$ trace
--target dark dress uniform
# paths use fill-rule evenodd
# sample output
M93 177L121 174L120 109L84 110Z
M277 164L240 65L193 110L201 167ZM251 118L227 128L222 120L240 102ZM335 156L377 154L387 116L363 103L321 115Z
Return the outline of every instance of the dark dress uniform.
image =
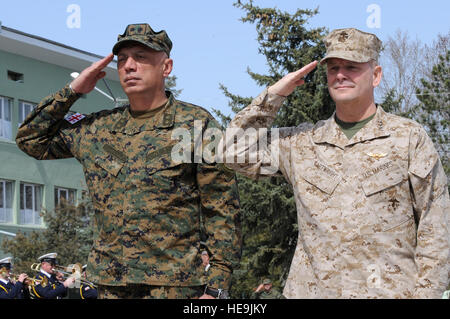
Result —
M24 297L23 290L24 286L22 282L12 283L11 281L4 279L0 280L0 299L23 299ZM5 278L9 276L12 265L12 257L7 257L0 260L0 274Z
M14 284L10 281L9 280L6 284L2 281L0 281L0 299L22 299L24 298L23 289L24 285L20 282L16 282L18 283Z
M97 289L92 285L83 283L80 285L79 292L81 299L96 299L98 298L98 294Z
M31 294L34 299L60 299L67 296L68 290L65 286L56 279L56 275L52 274L49 278L45 273L40 272L40 273L36 275L35 279L43 281L39 285L34 285L31 289Z

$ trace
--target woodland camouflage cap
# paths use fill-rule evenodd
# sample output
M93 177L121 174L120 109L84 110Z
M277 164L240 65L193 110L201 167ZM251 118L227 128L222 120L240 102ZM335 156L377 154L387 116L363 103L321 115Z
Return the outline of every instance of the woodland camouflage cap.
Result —
M378 60L378 58L382 43L375 34L363 32L354 28L347 28L345 29L337 29L328 34L324 40L327 51L326 56L321 61L322 65L328 58L339 58L359 63L368 62L371 60Z
M131 24L126 27L125 31L122 35L118 35L117 43L113 47L112 51L116 56L120 48L124 43L137 42L157 51L164 51L169 57L172 46L172 42L164 29L158 32L154 32L150 25L146 24Z
M263 284L265 285L270 284L272 284L272 281L269 279L267 278L263 280Z

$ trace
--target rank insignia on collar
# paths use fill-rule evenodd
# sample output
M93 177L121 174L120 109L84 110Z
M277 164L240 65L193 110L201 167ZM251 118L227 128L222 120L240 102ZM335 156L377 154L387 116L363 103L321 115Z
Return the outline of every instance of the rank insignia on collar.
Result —
M374 158L378 160L379 159L383 158L387 156L387 153L373 153L369 152L368 154L367 152L367 155Z

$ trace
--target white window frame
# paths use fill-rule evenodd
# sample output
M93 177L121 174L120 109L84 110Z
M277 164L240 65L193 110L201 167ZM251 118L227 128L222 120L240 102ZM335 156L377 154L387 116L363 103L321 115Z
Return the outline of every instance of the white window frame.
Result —
M62 197L65 198L66 202L70 204L75 205L76 195L76 189L67 188L61 187L55 187L55 206L57 206L61 204L60 202L60 198ZM65 196L62 196L62 193L65 192ZM71 195L72 193L72 199L70 199Z
M36 108L37 104L32 103L24 101L19 101L19 109L18 128L23 123L29 113L30 113ZM28 111L26 110L28 107Z
M2 96L0 96L0 138L9 139L7 140L12 140L12 107L12 99ZM8 120L7 115L9 115L9 119Z
M36 226L42 224L40 214L42 206L42 201L43 189L42 185L27 183L21 183L20 188L20 225L32 225ZM31 198L27 198L27 188L31 190ZM31 206L27 205L31 202Z
M13 209L12 209L14 198L14 182L12 181L4 180L0 180L0 184L1 188L0 195L2 207L0 207L0 223L12 223L13 221ZM9 200L8 202L7 189L7 184L10 185L10 193Z

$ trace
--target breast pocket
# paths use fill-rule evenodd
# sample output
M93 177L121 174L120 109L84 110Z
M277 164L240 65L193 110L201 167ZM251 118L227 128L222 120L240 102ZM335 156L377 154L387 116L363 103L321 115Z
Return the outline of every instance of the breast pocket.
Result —
M414 224L413 215L410 203L409 188L407 180L407 172L393 161L385 161L370 169L363 174L363 178L361 185L366 198L367 210L376 214L377 227L377 231L386 232L402 228L405 226L411 226Z
M363 175L362 187L364 192L366 196L370 196L376 193L382 192L391 188L400 183L407 177L405 171L404 173L398 165L391 161L386 162L378 165L366 171Z
M139 183L141 191L148 193L150 197L158 198L151 204L156 206L160 212L168 209L183 205L183 199L192 197L196 190L195 181L194 164L186 163L181 163L171 158L171 147L164 147L148 153L146 159L144 169L139 169L139 175L136 179L136 183Z
M104 202L106 197L115 189L118 177L125 163L100 148L100 149L91 150L85 157L82 162L83 163L86 181L89 188L90 193L94 194L99 201Z
M171 153L173 145L168 145L149 152L146 157L146 161L144 165L145 166L143 171L144 175L140 177L144 187L149 187L152 192L156 190L162 195L166 192L172 193L184 189L189 186L188 177L193 174L189 174L189 169L194 165L189 163L182 163L173 159Z
M328 195L332 195L334 191L338 185L341 181L342 177L335 170L329 166L317 160L304 160L301 166L295 168L297 177L299 176L298 182L302 183L302 179L318 189L313 191L310 187L308 189L312 192L317 193L317 190Z
M124 165L124 163L117 160L115 158L108 154L99 153L94 155L94 161L97 167L104 169L106 172L115 177L117 177L120 171Z

